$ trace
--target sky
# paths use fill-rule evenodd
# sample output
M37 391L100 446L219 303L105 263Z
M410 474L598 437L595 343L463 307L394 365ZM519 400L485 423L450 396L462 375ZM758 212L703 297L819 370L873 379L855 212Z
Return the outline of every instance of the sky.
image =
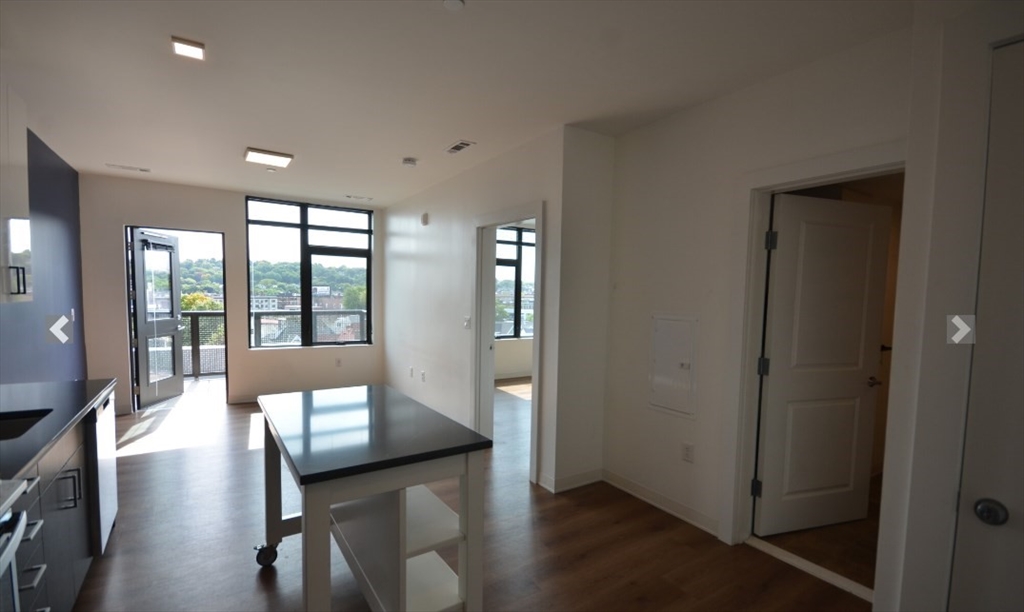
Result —
M222 233L154 229L146 228L153 232L176 237L179 241L179 261L205 259L223 259Z

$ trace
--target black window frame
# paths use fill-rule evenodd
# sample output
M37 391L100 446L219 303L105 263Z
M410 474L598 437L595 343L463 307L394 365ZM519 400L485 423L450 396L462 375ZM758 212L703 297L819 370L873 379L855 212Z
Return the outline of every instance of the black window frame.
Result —
M503 230L516 232L516 241L497 239L495 243L516 246L516 259L495 257L495 266L513 267L514 271L513 329L511 334L495 334L494 339L523 339L521 326L522 322L522 280L523 248L527 246L536 249L536 229L511 226L497 228L499 232ZM533 242L525 242L522 236L527 233L534 234ZM532 339L532 335L526 337Z
M374 210L332 206L254 196L246 196L246 233L249 330L249 349L296 348L318 346L368 346L373 344L372 289ZM253 225L298 229L300 233L300 325L301 345L292 344L271 346L254 345L254 321L251 258L249 239L249 228ZM312 275L312 257L318 255L362 258L366 259L366 287L365 340L318 342L313 341L314 321ZM311 224L308 220L309 209L319 209L367 214L367 229L347 228ZM299 207L300 215L299 223L251 219L249 203L253 201ZM367 245L366 249L315 245L309 245L309 230L367 235Z

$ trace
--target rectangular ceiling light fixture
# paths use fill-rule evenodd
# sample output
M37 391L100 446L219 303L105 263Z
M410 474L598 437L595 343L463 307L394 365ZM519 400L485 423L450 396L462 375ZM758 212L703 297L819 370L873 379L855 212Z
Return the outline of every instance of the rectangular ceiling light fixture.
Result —
M205 44L176 37L172 37L172 42L174 50L176 54L199 60L205 60Z
M294 155L273 152L251 148L246 148L245 161L263 165L286 168L294 158Z

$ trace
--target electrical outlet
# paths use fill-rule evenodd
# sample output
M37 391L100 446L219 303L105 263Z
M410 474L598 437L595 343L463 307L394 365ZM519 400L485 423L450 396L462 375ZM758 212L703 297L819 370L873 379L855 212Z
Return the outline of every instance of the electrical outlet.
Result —
M684 462L694 463L695 459L695 449L693 443L684 443L682 457Z
M340 358L336 358L335 363L335 367L340 368L342 365L342 359Z
M426 375L425 371L420 370L420 377L422 382L426 382Z

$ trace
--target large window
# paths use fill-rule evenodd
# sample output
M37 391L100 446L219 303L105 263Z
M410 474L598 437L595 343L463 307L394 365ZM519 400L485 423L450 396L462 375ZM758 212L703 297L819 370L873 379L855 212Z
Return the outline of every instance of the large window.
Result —
M535 242L536 238L535 230L517 227L504 227L497 230L495 285L495 338L533 338L534 308Z
M297 203L247 198L250 311L250 347L368 344L372 340L370 311L371 297L370 273L371 269L372 211L333 208Z

